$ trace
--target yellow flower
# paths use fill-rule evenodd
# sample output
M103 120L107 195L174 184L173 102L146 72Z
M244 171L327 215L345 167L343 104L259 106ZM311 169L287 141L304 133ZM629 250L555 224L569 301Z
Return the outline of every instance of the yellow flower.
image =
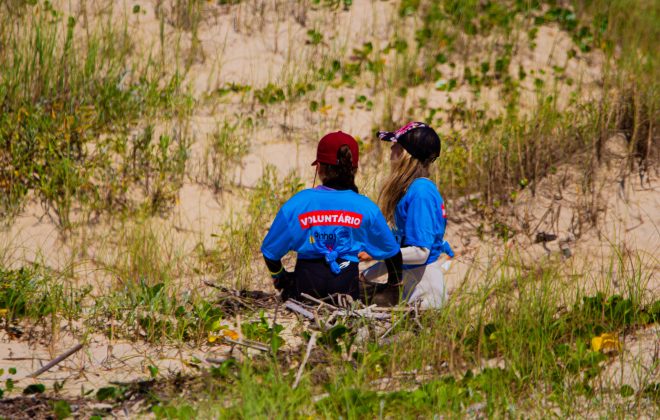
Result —
M617 335L610 333L604 333L599 336L591 338L591 344L593 351L609 352L610 351L621 351L621 344L619 340Z
M6 316L8 313L8 309L3 308L1 309L0 310L0 316Z
M221 334L225 337L229 338L233 340L238 340L239 338L239 334L233 330L225 329L221 331Z
M208 341L209 343L213 343L217 340L218 336L214 333L213 332L209 332L208 335Z

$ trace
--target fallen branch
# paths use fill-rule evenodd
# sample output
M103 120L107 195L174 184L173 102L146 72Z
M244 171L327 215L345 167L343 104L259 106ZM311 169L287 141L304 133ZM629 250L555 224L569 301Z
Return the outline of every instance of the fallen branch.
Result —
M299 314L309 319L314 320L315 318L314 314L308 310L304 308L299 304L291 301L292 300L287 300L285 303L285 307L290 310Z
M238 295L238 292L234 290L228 289L227 287L219 285L207 280L203 280L203 283L208 286L223 291L221 292L227 293L231 295L236 296Z
M305 355L301 364L298 370L294 383L292 387L294 390L298 385L300 380L306 364L313 348L316 342L317 332L313 332L309 341Z
M375 312L412 312L413 308L409 306L400 306L388 307L374 306L376 307L371 307L371 310Z
M394 328L405 318L402 316L387 329L380 338L381 340L383 339L394 330Z
M225 357L217 358L209 357L205 359L206 362L212 364L222 364L228 360L229 360L233 359L229 357Z
M370 319L379 320L388 320L392 319L390 314L377 312L376 313L372 312L370 308L365 308L367 309L362 309L354 311L355 316L362 317Z
M82 349L83 345L79 343L79 344L68 350L44 366L28 376L34 378L38 376L47 371L64 360L72 355L81 349Z
M224 337L224 341L225 341L231 344L243 346L254 349L259 350L264 352L268 352L269 348L264 345L264 344L256 342L246 341L239 341L233 340L227 337Z
M334 310L340 309L335 306L331 304L327 303L322 300L313 297L305 293L301 293L301 297L302 297L318 304L320 308L324 306L326 306Z

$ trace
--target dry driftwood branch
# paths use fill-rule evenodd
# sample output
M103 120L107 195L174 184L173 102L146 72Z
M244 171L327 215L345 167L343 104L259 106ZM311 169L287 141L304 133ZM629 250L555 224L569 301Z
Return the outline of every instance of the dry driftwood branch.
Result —
M320 309L324 306L326 306L331 309L335 310L339 309L337 307L329 303L325 302L324 301L313 297L307 294L301 292L301 296L305 298L318 304Z
M212 364L221 364L228 360L233 359L230 357L221 357L217 358L211 357L209 357L205 359L206 362Z
M315 318L314 314L308 310L302 307L299 303L295 302L294 302L290 299L285 302L285 307L290 310L299 314L311 320L314 320Z
M261 343L257 342L242 340L244 341L239 341L233 340L227 337L224 337L224 341L225 341L231 344L238 345L258 350L266 352L270 351L269 350L269 348L265 345Z
M384 313L378 312L372 312L370 308L366 308L364 309L357 310L352 313L356 315L356 316L376 320L390 320L391 318L391 314Z
M300 380L306 364L313 348L316 342L317 332L313 332L309 341L305 355L301 364L298 370L294 383L292 387L294 390L298 385Z
M420 329L421 330L423 330L423 327L419 320L419 311L420 301L416 301L414 307L414 312L415 316L414 319L417 325Z
M47 364L28 376L34 378L38 376L47 371L67 358L81 349L84 346L80 343L60 355Z
M328 318L325 322L326 325L329 325L335 321L339 314L339 311L334 311Z
M405 318L402 316L395 322L384 332L380 338L381 340L383 339L394 330L394 328Z
M223 286L219 285L207 280L203 280L203 283L208 286L222 291L223 292L228 293L235 296L237 295L237 291L233 291Z
M376 306L372 305L371 307L370 305L371 310L375 312L412 312L413 308L409 306L398 306L388 307Z

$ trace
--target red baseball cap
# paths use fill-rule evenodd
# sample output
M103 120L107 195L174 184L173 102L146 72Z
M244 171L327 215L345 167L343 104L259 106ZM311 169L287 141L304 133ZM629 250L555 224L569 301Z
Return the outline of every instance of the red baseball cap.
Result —
M338 165L337 153L342 146L345 145L349 147L352 155L352 164L353 168L357 168L359 159L359 149L356 140L350 135L341 131L329 133L320 139L318 146L316 159L312 164L312 166L320 163L331 165Z

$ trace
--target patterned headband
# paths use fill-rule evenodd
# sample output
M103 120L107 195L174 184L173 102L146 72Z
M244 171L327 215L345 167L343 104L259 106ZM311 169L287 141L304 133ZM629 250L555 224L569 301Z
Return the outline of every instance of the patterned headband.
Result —
M380 140L393 142L397 142L399 138L406 134L408 132L417 128L428 127L427 125L421 122L410 122L397 130L393 132L383 131L378 131L377 135Z

